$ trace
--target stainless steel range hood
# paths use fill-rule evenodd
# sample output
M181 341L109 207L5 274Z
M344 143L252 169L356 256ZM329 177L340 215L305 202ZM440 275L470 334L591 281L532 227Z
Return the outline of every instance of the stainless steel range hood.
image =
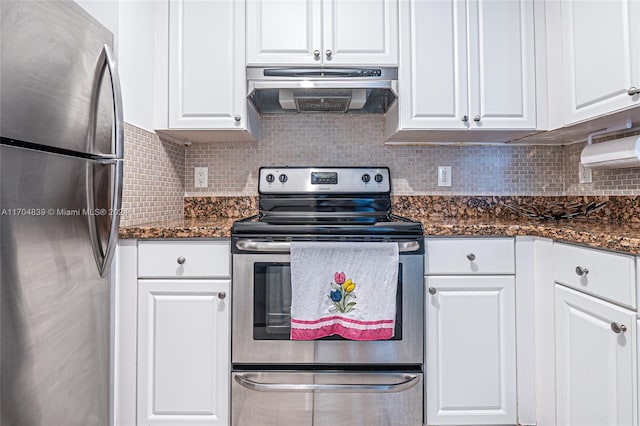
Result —
M396 99L397 68L262 68L248 67L247 72L249 100L260 113L317 112L366 113L385 113Z

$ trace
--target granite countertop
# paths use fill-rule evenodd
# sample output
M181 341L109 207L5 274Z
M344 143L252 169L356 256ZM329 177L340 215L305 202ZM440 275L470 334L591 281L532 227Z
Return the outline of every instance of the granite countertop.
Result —
M549 238L554 240L640 255L640 222L617 223L576 219L555 222L534 220L525 218L512 220L471 218L461 219L439 219L420 217L412 217L423 222L425 236L532 236ZM232 224L241 217L215 217L195 218L122 227L119 233L120 238L150 239L155 238L229 238Z

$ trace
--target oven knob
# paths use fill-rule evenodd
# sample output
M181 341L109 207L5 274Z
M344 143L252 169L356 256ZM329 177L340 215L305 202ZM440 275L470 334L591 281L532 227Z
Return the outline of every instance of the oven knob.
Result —
M273 174L269 173L266 177L266 181L269 183L270 183L274 182L275 178Z
M283 174L280 174L279 176L279 180L281 183L285 183L288 179L287 175Z
M368 183L370 180L370 175L366 173L364 174L363 174L361 178L363 182Z
M381 183L383 181L383 177L380 173L376 174L374 178L377 183Z

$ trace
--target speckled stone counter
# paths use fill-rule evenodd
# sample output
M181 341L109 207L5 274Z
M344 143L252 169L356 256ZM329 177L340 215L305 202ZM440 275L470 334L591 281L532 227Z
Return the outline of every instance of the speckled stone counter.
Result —
M393 198L393 213L422 221L426 236L532 236L548 238L560 241L640 255L640 197L489 197L399 196ZM120 238L229 238L231 227L234 221L257 213L256 197L185 197L185 219L124 227L120 229ZM557 203L575 203L576 201L589 202L607 202L606 207L586 218L555 221L542 221L524 217L513 210L509 205Z

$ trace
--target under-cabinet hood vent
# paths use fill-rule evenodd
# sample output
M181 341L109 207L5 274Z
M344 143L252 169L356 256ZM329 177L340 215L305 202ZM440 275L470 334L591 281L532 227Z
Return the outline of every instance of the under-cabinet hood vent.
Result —
M396 99L397 68L300 68L247 68L249 88L249 99L260 113L314 112L367 113L385 113Z

